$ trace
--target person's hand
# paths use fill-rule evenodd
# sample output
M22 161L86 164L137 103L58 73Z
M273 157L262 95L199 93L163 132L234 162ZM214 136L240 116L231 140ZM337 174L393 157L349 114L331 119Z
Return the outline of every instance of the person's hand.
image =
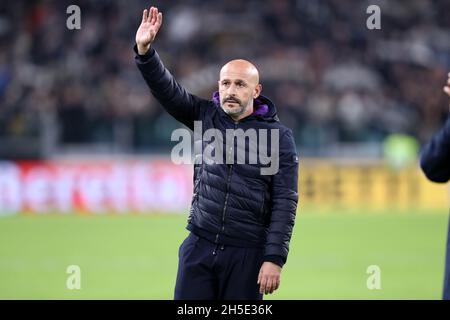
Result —
M447 83L444 88L444 92L450 97L450 72L446 75L448 76Z
M281 267L271 262L264 262L261 267L260 270L257 283L260 285L260 293L265 294L272 293L279 288L280 283Z
M162 13L158 12L158 8L154 7L151 7L150 10L144 9L143 14L142 21L137 31L136 36L136 41L138 52L141 55L145 54L150 48L151 44L154 40L158 31L162 24Z
M443 89L444 91L444 92L448 93L446 94L450 96L450 73L448 73L448 78L446 86L445 85Z
M445 93L450 96L450 73L448 73L448 77L446 87L445 85L443 89Z

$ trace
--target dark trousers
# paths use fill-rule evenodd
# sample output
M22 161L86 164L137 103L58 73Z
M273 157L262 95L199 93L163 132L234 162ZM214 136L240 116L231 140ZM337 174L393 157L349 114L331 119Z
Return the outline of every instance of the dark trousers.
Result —
M179 262L174 297L175 300L222 300L226 299L230 300L234 299L238 300L262 300L262 294L259 293L259 286L257 282L259 271L263 262L264 248L249 248L228 246L213 243L192 233L190 233L180 246L179 253Z

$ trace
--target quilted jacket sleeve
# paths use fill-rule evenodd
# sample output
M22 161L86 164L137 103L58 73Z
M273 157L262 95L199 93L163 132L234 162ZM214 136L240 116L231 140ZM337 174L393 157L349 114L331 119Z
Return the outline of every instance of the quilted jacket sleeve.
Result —
M450 116L443 128L433 136L430 142L426 144L422 150L420 162L422 170L431 181L443 183L450 180Z
M295 220L298 200L298 158L294 141L291 131L287 130L280 138L279 159L279 168L278 173L273 176L272 183L272 199L271 218L265 248L265 260L275 262L275 257L281 258L281 266L286 262L288 254L290 241Z
M207 100L198 97L190 93L178 83L169 71L164 66L158 54L152 46L145 55L138 55L136 44L134 48L136 64L151 91L153 95L160 103L168 113L172 115L174 118L193 130L193 122L200 119L202 109L206 104Z

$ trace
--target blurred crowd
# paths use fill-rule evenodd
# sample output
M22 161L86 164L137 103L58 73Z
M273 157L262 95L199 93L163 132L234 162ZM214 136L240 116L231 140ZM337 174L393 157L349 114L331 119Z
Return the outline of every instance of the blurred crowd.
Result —
M134 63L133 45L136 31L140 23L143 8L156 4L163 13L164 21L154 46L173 75L193 93L209 99L217 87L218 72L224 63L237 57L253 61L259 69L264 94L276 104L281 120L293 129L297 144L305 149L319 150L343 143L381 142L390 133L402 133L414 136L420 141L426 140L448 113L449 100L442 91L450 66L450 2L445 0L386 1L316 0L249 0L203 1L199 0L147 1L92 0L78 1L16 1L1 1L0 8L0 137L29 136L38 135L42 130L42 115L53 115L59 144L110 143L122 138L133 151L147 151L169 145L171 131L179 126L151 96ZM75 3L81 8L81 30L68 30L66 7ZM370 14L365 11L373 3L381 8L381 29L369 30L365 23Z

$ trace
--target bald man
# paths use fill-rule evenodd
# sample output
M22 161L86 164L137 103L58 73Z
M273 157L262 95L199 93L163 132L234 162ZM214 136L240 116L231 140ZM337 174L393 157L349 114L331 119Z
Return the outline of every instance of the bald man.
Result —
M152 44L162 24L163 14L154 7L143 11L142 22L136 34L135 56L136 63L152 93L167 112L194 132L194 146L200 145L204 151L215 142L216 149L208 155L205 151L195 155L193 193L187 227L190 232L179 248L179 262L174 294L174 299L262 299L264 294L272 294L280 285L282 268L286 262L297 208L298 158L291 130L280 124L275 106L268 98L261 95L262 88L257 68L246 60L233 60L224 65L220 71L218 87L211 100L203 99L186 91L165 68ZM262 174L268 166L268 153L271 158L276 155L276 171ZM244 149L244 163L240 162L234 152ZM201 137L196 137L194 128L201 123ZM227 136L231 132L231 144L218 138ZM236 140L244 132L244 145L238 144ZM203 138L213 129L216 135L210 139ZM258 157L253 162L249 160L256 153Z

